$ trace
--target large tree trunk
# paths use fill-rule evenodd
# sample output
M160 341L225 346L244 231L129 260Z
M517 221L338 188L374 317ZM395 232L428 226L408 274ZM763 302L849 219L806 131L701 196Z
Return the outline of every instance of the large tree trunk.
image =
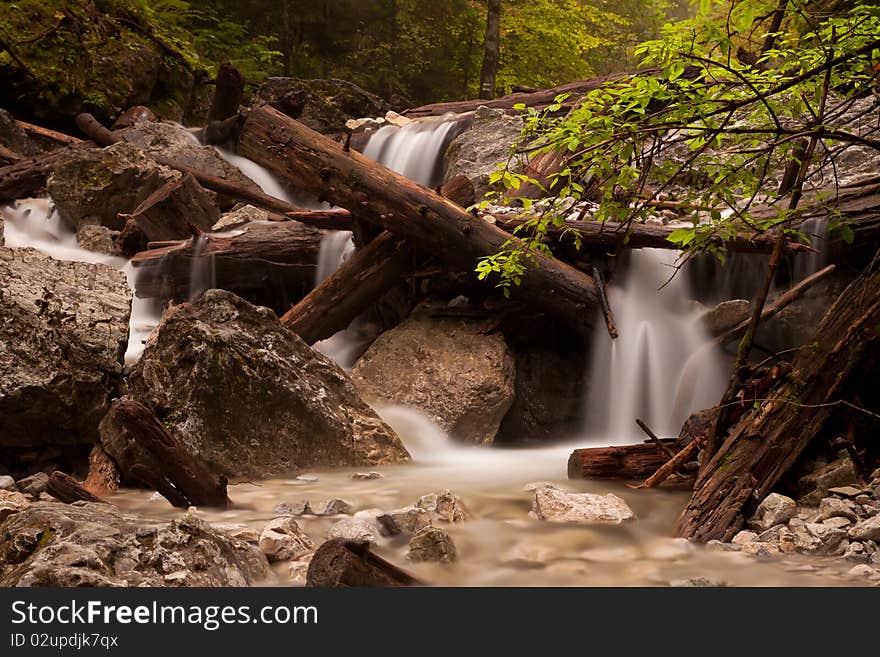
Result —
M876 328L880 323L880 272L875 271L855 281L844 291L824 317L812 340L798 352L788 377L757 402L758 406L743 416L733 428L715 455L702 466L693 495L677 526L677 535L703 542L714 539L727 540L741 527L743 520L792 466L806 447L821 434L833 413L858 399L853 392L862 387L880 358L880 336Z
M321 235L320 231L295 222L278 223L254 223L230 234L210 234L139 253L132 260L132 264L138 271L136 294L142 298L159 298L186 301L193 290L193 274L199 272L198 264L211 280L201 281L211 286L231 291L253 302L283 311L300 299L313 286Z
M501 0L487 0L487 17L483 51L484 51L481 73L479 99L490 99L495 98L496 78L500 57L500 46Z
M239 138L239 152L285 178L301 189L322 195L323 199L351 210L360 218L366 219L445 261L451 266L472 272L479 258L500 252L511 239L510 235L485 221L477 218L438 194L313 131L268 106L263 106L250 111ZM592 278L559 261L536 253L527 260L527 268L514 292L563 320L583 326L592 322L591 309L596 300L596 290Z

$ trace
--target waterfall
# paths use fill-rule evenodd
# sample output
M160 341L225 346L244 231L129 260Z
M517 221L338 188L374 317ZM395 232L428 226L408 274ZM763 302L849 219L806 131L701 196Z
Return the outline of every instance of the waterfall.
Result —
M635 418L642 419L657 434L664 437L677 436L681 426L691 412L717 404L724 388L726 377L719 351L707 345L708 340L697 320L698 311L689 306L690 290L686 277L679 273L672 277L677 252L658 249L632 250L618 282L609 286L608 294L620 334L618 339L612 341L605 331L597 328L594 335L588 381L586 420L587 435L617 444L640 441L644 438L635 424Z
M188 295L190 302L207 290L216 287L216 275L214 258L213 254L204 254L204 250L208 242L208 234L201 234L193 238Z

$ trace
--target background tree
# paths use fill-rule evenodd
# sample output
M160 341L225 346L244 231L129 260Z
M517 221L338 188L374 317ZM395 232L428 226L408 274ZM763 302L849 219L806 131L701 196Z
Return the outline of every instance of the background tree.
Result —
M495 86L500 56L501 24L501 0L488 0L486 28L483 51L483 60L480 78L480 88L479 97L486 99L495 98Z

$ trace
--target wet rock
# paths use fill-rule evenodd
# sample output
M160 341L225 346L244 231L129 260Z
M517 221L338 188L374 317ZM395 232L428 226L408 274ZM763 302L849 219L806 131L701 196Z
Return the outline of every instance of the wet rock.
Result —
M166 182L179 178L180 174L158 164L134 147L124 143L118 143L104 149L71 150L54 170L47 183L47 189L62 219L75 232L80 225L99 225L115 230L122 230L126 221L119 217L119 213L130 213L144 200Z
M880 571L866 564L861 564L853 567L847 571L847 575L851 577L860 579L865 578L874 581L880 580Z
M13 116L7 111L0 109L0 144L10 150L19 155L26 157L36 155L41 151L16 122Z
M353 518L350 518L341 520L330 527L327 534L327 540L338 539L343 539L359 543L371 543L375 541L374 525L365 519Z
M801 478L798 482L801 496L798 500L799 506L818 506L823 498L827 497L830 488L848 485L857 483L858 477L851 460L848 455L832 462Z
M356 472L351 475L351 480L358 480L362 481L371 480L382 478L382 474L378 472Z
M795 528L795 546L798 552L817 555L837 555L845 553L847 533L840 529L817 523L806 523L801 527Z
M38 502L0 523L0 586L249 586L265 581L270 575L266 559L256 547L229 537L192 514L186 514L170 522L157 520L126 513L110 505L80 502L71 505Z
M280 503L273 508L273 514L280 516L296 516L311 515L314 513L312 510L308 501L301 501L290 504L288 503Z
M604 523L617 524L635 518L635 514L623 499L613 494L570 493L553 488L541 488L536 491L530 515L538 519L554 522Z
M839 487L828 488L828 492L846 498L855 498L862 494L862 489L852 486L839 486Z
M374 117L383 116L390 108L384 100L350 82L334 79L304 79L277 77L270 77L263 84L257 93L258 99L270 105L322 134L339 135L345 132L347 121L361 117Z
M148 153L160 155L205 173L245 187L254 191L262 191L259 186L234 166L221 157L214 148L201 145L193 134L178 124L150 122L145 121L121 132L120 136L129 144ZM237 200L220 194L217 200L221 209L231 207L236 204Z
M824 520L836 517L841 517L854 521L858 520L853 503L848 501L830 497L821 499L819 510L820 511L819 520Z
M377 521L381 527L381 532L384 536L407 535L413 534L430 525L431 521L430 513L426 510L415 506L410 506L391 511L377 517Z
M224 214L211 229L216 232L230 231L241 228L251 222L264 221L269 221L269 213L266 211L251 205L243 205L239 204L232 210Z
M481 335L479 321L412 317L397 327L382 334L359 360L352 372L352 380L366 400L377 403L401 404L419 409L454 438L468 443L491 443L514 398L514 361L502 335L497 334Z
M349 132L353 133L369 131L375 131L387 124L383 117L372 118L370 117L365 117L363 118L346 120L345 127Z
M450 563L456 561L457 555L454 543L448 532L432 526L428 526L420 530L411 537L409 544L409 550L407 554L407 559L414 562L431 562Z
M344 514L350 514L353 510L353 506L349 501L337 498L327 500L316 503L313 507L315 515L324 516L328 516Z
M406 460L408 455L394 432L361 400L345 373L334 362L310 348L280 322L269 309L256 307L227 291L209 290L194 303L172 307L155 331L128 380L132 397L150 407L176 437L201 457L219 475L261 478L317 467L378 465Z
M440 493L432 493L421 497L415 506L426 510L432 515L433 519L448 523L457 523L469 520L473 517L459 497L453 495L448 489Z
M849 537L855 540L862 541L880 541L880 514L859 522L848 530Z
M127 343L131 296L124 273L103 265L54 260L32 249L0 249L0 448L24 448L94 443L97 427L122 379L124 354Z
M298 558L316 549L316 545L309 536L302 531L297 522L290 517L279 517L270 521L263 530L259 539L259 548L267 557L271 561L284 561Z
M673 580L669 583L671 587L723 587L728 586L726 582L719 580L715 580L703 577L694 577L690 578Z
M30 502L25 495L19 492L8 490L0 490L0 523L11 515L19 512L29 507Z
M111 126L111 130L120 130L131 127L138 124L148 122L155 122L158 120L154 113L148 108L142 105L138 105L129 108L120 114Z
M289 585L306 587L308 569L313 553L310 553L296 560L289 562L289 567L287 576Z
M239 524L213 523L214 528L227 534L233 538L247 543L258 544L260 537L260 532L245 525Z
M17 492L18 488L17 487L14 479L10 476L6 475L2 475L0 478L0 490L5 491Z
M788 497L775 493L771 493L761 502L756 511L755 515L750 521L750 526L755 529L766 530L776 525L786 523L797 514L797 506L794 500Z
M853 541L849 543L843 556L847 561L859 563L867 563L870 558L870 554L867 552L863 543L857 541Z
M38 472L34 474L19 480L17 483L18 489L22 492L37 497L42 493L46 491L49 480L49 475L43 472Z
M842 517L837 516L835 517L829 518L822 521L824 525L837 528L843 528L853 523L849 519Z
M458 176L465 176L472 182L478 201L483 199L487 192L492 189L489 183L489 177L497 168L498 163L508 159L512 145L520 138L523 122L520 117L509 115L499 109L492 109L481 106L476 110L470 128L464 131L451 142L446 151L444 158L445 168L444 181L448 181Z
M719 335L732 328L750 316L751 302L743 299L735 299L722 302L708 310L698 318L710 335Z
M105 226L97 225L80 225L77 230L76 235L79 246L84 249L91 251L110 255L114 253L114 241L116 233Z

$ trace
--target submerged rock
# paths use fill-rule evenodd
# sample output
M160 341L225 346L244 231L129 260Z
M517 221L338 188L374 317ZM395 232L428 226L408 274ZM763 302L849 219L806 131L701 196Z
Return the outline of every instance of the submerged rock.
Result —
M210 290L193 303L176 306L168 311L148 342L143 355L129 377L130 396L150 407L178 439L207 463L214 472L231 477L263 478L317 467L366 466L407 460L408 454L394 432L364 403L344 372L328 358L308 347L298 336L281 324L269 309L257 307L226 291Z
M381 528L381 533L386 536L407 535L413 534L430 525L431 521L431 514L426 510L422 508L414 506L408 506L378 516L376 519Z
M81 225L99 225L115 230L122 230L126 220L119 217L119 213L131 213L144 200L166 182L180 177L179 173L159 165L136 148L124 143L118 143L104 149L71 150L55 168L47 183L47 189L61 217L70 228L76 232Z
M499 163L507 161L512 146L520 137L524 122L520 117L506 114L503 110L481 106L476 110L470 128L464 131L453 140L448 147L444 157L445 167L444 181L447 182L458 176L466 176L473 184L477 201L481 201L492 188L489 183L489 176L496 170Z
M0 522L0 586L247 586L266 581L270 575L267 560L256 547L229 537L193 515L186 514L170 522L151 519L123 512L112 505L78 502L71 505L38 502Z
M57 261L32 249L0 249L0 447L9 448L93 443L97 436L97 426L117 392L123 374L123 356L127 345L131 295L124 273L105 265Z
M359 360L352 372L352 379L364 398L371 402L399 404L415 407L423 412L454 438L468 443L492 443L502 419L512 404L514 396L515 367L513 357L502 336L498 334L480 334L478 321L412 317L397 327L382 334Z
M456 548L451 536L444 530L432 526L428 526L420 530L411 537L409 544L409 550L407 554L407 559L414 562L431 562L450 563L456 561L457 557Z
M457 523L466 521L471 519L471 514L460 498L454 495L448 489L440 493L432 493L421 497L415 506L426 510L432 515L433 519L448 523Z
M540 520L555 522L601 523L618 524L635 518L635 514L623 499L613 494L572 493L549 487L536 490L530 515Z

